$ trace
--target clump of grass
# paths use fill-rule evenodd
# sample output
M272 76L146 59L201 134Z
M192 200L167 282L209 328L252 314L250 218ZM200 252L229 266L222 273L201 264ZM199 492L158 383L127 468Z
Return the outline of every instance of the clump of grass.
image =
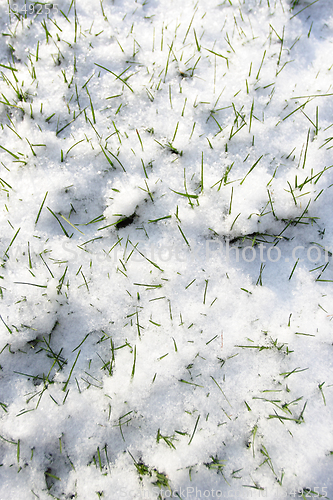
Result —
M183 151L179 151L178 149L173 146L172 142L167 142L166 146L168 151L172 154L178 155L179 156L183 156Z
M146 465L141 458L137 462L129 450L128 452L132 459L135 467L139 476L139 480L142 481L144 477L148 477L153 479L152 484L157 487L161 489L166 488L171 494L172 492L170 485L168 476L164 473L159 472L157 468Z

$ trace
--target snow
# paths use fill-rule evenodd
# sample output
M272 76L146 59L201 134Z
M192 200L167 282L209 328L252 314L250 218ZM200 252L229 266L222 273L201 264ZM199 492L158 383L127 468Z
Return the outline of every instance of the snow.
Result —
M333 227L331 215L332 159L332 0L240 0L204 1L64 0L37 6L19 0L0 4L0 124L1 269L0 328L0 499L46 498L111 499L288 498L333 497L332 462L332 280Z

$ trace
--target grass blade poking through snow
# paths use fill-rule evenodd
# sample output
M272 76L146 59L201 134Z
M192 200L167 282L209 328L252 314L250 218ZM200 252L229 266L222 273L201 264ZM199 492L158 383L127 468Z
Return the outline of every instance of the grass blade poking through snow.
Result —
M68 385L73 372L75 366L77 362L79 355L80 357L81 350L79 350L79 351L72 366L68 377L66 381L62 390L65 392L66 392L67 388Z
M193 439L195 432L196 432L200 417L200 415L198 415L194 428L193 432L190 439L188 443L188 445L190 445Z

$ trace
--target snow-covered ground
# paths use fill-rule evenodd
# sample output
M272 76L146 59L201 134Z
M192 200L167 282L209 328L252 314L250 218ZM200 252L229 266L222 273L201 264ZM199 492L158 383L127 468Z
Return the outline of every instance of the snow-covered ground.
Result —
M0 6L1 229L0 312L0 499L104 499L295 498L333 497L332 372L333 271L332 171L333 91L333 0L169 0L58 0L51 5L42 2L2 0Z

